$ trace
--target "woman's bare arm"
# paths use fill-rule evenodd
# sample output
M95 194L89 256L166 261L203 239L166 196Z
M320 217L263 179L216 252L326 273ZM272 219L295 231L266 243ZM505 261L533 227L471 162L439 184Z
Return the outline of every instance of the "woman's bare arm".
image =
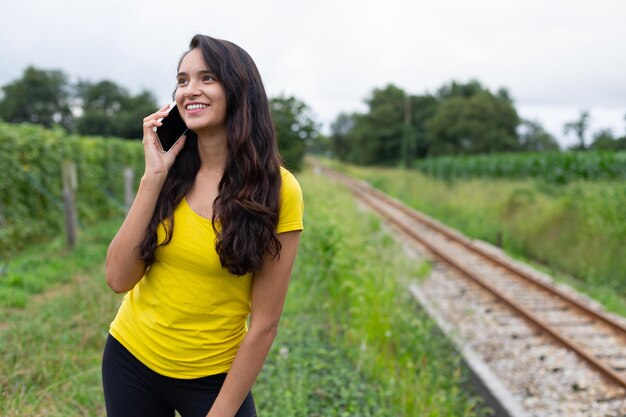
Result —
M117 293L122 293L130 290L142 277L146 269L145 262L140 258L139 247L144 238L155 208L157 199L163 183L159 178L152 178L144 176L141 180L137 195L122 225L109 246L106 257L106 280L110 288Z
M292 268L298 248L300 231L294 231L277 234L282 246L279 260L266 256L262 270L254 274L253 281L251 316L250 327L239 349L222 387L207 417L234 417L254 383L262 368L277 331L286 296Z

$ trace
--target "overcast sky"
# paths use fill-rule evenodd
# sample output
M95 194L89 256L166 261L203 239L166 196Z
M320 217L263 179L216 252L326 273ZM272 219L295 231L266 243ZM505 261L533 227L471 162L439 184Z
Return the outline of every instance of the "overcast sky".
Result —
M507 87L521 116L538 121L563 144L575 143L575 139L562 136L563 123L576 119L583 108L591 112L593 131L607 127L622 135L626 129L626 0L571 1L559 0L456 0L402 1L323 0L309 1L147 1L23 0L3 3L0 21L0 86L20 77L27 64L44 69L62 69L74 81L79 78L94 81L110 79L136 93L145 88L153 92L162 104L168 102L175 84L176 63L194 34L201 33L235 42L249 52L258 65L269 95L294 95L308 104L326 128L339 112L365 111L364 99L376 88L392 83L415 95L433 91L451 80L466 82L474 77L493 90Z

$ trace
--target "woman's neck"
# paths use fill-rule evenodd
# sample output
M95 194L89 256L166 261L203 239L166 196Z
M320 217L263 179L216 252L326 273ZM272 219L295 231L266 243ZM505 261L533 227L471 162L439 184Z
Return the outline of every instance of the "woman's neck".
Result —
M200 171L219 171L220 173L224 170L228 154L227 137L226 129L222 129L218 131L203 132L197 133L198 141L198 150L201 163Z

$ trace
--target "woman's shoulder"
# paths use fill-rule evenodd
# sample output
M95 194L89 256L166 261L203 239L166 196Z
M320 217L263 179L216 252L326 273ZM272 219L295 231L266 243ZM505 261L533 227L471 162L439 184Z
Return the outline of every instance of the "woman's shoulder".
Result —
M281 187L279 221L278 219L277 233L280 233L293 230L303 230L303 221L304 205L302 191L296 177L288 170L281 166L280 169L282 182Z
M283 166L279 166L281 177L288 176L293 176L293 175L288 169Z
M280 165L281 183L282 181L281 188L282 193L287 194L296 194L301 196L302 192L299 183L294 174L284 167Z

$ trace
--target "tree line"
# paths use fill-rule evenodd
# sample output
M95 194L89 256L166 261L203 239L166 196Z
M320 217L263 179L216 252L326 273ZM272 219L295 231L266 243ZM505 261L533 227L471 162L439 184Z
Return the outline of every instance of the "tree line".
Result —
M375 88L365 102L369 109L364 113L341 113L332 124L330 136L322 146L317 145L316 150L329 153L339 159L358 164L409 165L417 159L446 155L464 155L503 152L560 150L557 141L536 121L521 119L508 92L504 87L493 93L475 79L466 83L450 82L439 88L435 94L413 95L392 84L382 88ZM581 112L579 119L565 124L564 134L573 132L579 140L574 149L626 149L626 136L618 138L607 128L595 133L591 145L586 145L589 126L589 112Z
M21 77L3 86L3 96L0 102L0 117L7 122L40 124L46 127L59 126L69 132L84 135L116 136L121 138L136 139L142 137L142 129L141 120L158 107L154 95L146 90L134 95L123 87L109 80L94 82L83 80L71 84L68 75L58 70L44 70L30 66L24 70Z
M70 134L108 136L130 139L141 140L143 134L141 122L145 116L154 112L159 107L154 95L149 91L145 90L133 95L125 88L110 80L93 81L81 80L75 83L71 83L67 74L59 70L45 70L30 66L24 70L21 77L3 86L0 102L0 119L12 123L28 123L39 124L49 128L55 126L63 128ZM269 99L274 121L277 129L281 153L290 169L299 170L301 166L306 142L314 140L319 134L319 127L314 118L310 108L303 102L292 96L280 96Z
M444 155L461 155L503 152L560 150L557 141L537 121L521 119L506 88L492 92L475 79L466 83L452 81L442 86L433 94L412 95L392 84L374 89L366 99L367 111L363 113L342 113L331 123L329 136L323 136L311 108L297 97L280 95L269 100L278 135L280 149L290 169L299 170L306 149L358 164L412 165L414 160ZM43 70L31 66L25 69L21 77L3 86L0 102L0 119L13 123L30 122L50 127L59 125L70 133L138 139L142 137L141 119L159 108L154 95L146 89L135 95L111 80L70 82L68 76L60 70ZM572 149L605 149L626 150L626 135L618 137L609 129L602 129L589 136L590 112L582 111L578 119L564 124L564 134L574 134L579 142Z

